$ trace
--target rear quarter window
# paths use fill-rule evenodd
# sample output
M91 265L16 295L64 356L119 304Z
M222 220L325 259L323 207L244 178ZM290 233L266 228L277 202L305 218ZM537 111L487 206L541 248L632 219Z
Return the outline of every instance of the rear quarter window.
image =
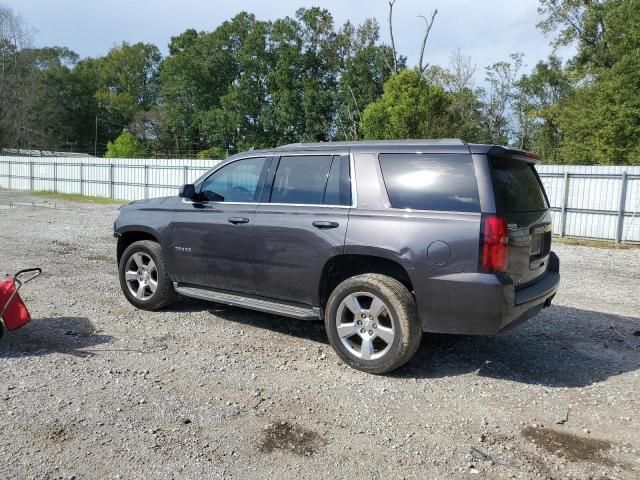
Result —
M499 213L519 213L546 210L548 206L542 185L535 171L535 167L529 163L511 159L491 158L490 162L495 196L496 208Z
M379 158L382 174L392 208L424 210L468 212L480 212L480 204L477 183L471 155L459 154L380 154Z

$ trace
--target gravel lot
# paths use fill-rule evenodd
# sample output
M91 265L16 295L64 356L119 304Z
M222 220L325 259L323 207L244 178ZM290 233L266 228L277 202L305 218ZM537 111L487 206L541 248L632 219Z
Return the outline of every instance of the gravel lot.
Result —
M640 336L640 249L617 250L555 245L561 259L562 287L554 306L524 326L502 336L490 338L426 336L417 357L393 376L373 377L343 366L329 346L321 322L306 323L214 304L185 300L167 312L151 313L135 310L120 293L115 263L115 242L110 233L117 206L57 202L62 209L19 207L6 209L9 201L45 201L41 198L0 190L0 272L11 272L27 266L42 266L46 274L24 288L24 297L35 319L27 326L0 339L0 479L347 478L490 478L640 478Z

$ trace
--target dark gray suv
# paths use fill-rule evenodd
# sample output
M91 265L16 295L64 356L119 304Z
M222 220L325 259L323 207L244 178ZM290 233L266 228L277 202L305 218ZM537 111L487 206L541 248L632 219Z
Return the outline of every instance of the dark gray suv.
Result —
M363 371L380 374L394 370L408 361L418 348L423 332L481 335L494 335L527 319L551 303L559 284L559 260L551 250L551 218L548 201L534 166L534 154L497 146L467 144L459 140L412 141L299 144L235 155L180 191L180 196L137 201L123 207L114 225L121 287L128 300L137 308L153 310L169 306L178 294L306 320L323 319L331 345L346 363Z

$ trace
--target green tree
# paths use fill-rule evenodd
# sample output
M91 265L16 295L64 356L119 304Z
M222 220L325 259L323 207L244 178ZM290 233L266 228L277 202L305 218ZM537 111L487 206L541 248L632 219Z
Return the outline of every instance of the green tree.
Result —
M515 84L523 64L523 53L510 54L510 61L501 61L485 68L485 78L487 85L483 101L482 117L488 143L504 145L508 145L516 133L518 128L517 124L520 117L515 108L516 93Z
M600 74L596 80L576 90L575 94L553 108L553 112L562 135L562 141L559 148L558 159L568 163L631 164L640 164L640 50L635 50L626 55L610 69Z
M126 126L133 120L138 112L147 111L157 105L158 99L158 68L161 57L159 50L155 45L139 43L133 45L123 42L120 46L112 48L106 56L98 59L96 63L99 83L95 96L99 107L99 114L104 120L101 125L102 137L113 138Z
M551 55L548 60L539 62L531 73L522 76L516 83L517 94L516 109L522 116L516 141L521 148L538 152L546 162L558 162L562 160L560 156L560 148L563 137L557 118L557 105L566 100L574 91L574 83L571 73L564 69L559 57Z
M545 110L554 121L559 137L556 160L572 163L640 163L638 148L640 141L640 78L638 73L640 50L640 0L592 0L579 2L571 0L541 0L541 12L546 16L540 27L547 32L559 31L555 43L561 45L575 44L578 54L569 62L570 74L574 77L576 88L565 98L561 99Z
M335 125L337 138L347 140L358 140L362 138L360 123L363 110L370 104L377 100L383 93L385 83L391 75L391 70L389 66L392 62L393 53L390 47L378 44L380 33L379 25L375 20L369 19L356 28L348 22L344 25L339 33L339 56L341 61L336 99L336 112ZM401 68L405 68L406 60L402 57L397 60Z
M273 57L267 83L272 102L269 121L277 143L285 143L301 141L323 141L332 139L335 107L335 92L337 85L337 76L340 60L337 51L338 39L333 27L333 18L327 10L315 8L297 10L295 19L288 17L274 21L271 32L269 49Z
M200 151L197 155L197 158L203 160L210 159L217 160L224 159L228 156L226 151L219 147L212 147L212 148Z
M0 5L0 147L9 146L14 147L20 145L30 132L24 103L25 99L34 89L33 78L34 69L30 57L23 52L30 46L30 37L28 29L21 17L11 9Z
M454 115L451 110L452 101L451 97L441 86L429 83L417 69L406 69L391 77L385 84L384 93L381 98L367 107L364 111L362 117L361 126L365 139L396 139L419 138L434 138L451 136L458 126Z
M202 113L200 119L202 131L209 144L214 145L223 150L242 150L247 148L269 146L273 144L267 120L269 104L269 93L267 89L267 80L269 72L269 54L267 47L270 26L268 22L257 21L253 15L244 15L234 19L237 42L234 47L235 79L227 88L226 93L220 98L218 107Z
M483 89L474 86L474 77L476 70L470 57L466 57L458 50L451 55L448 68L435 65L430 67L425 73L426 78L430 82L440 85L450 94L452 102L450 108L456 119L456 127L450 136L463 139L469 142L482 143L488 141L488 135L484 127L482 113L483 104L482 98L485 93Z
M134 135L129 132L125 131L116 138L113 142L109 141L107 145L107 150L105 156L108 158L142 158L146 156L146 153L142 144Z
M611 4L611 0L540 0L538 11L544 18L537 26L545 33L558 33L553 43L554 47L567 46L577 42L579 51L574 60L577 66L611 66L607 44L602 40L606 29L603 16L606 2Z
M28 56L33 68L31 72L33 87L29 94L24 97L25 103L24 107L28 116L29 132L29 143L32 148L56 150L85 150L86 146L79 134L81 129L78 120L90 105L78 102L79 88L74 70L78 60L78 55L66 48L54 47L23 50L23 55Z
M220 98L227 93L229 87L237 76L237 65L235 59L235 52L242 41L244 28L250 15L246 13L241 13L229 21L225 21L212 33L199 32L191 29L172 39L169 48L170 55L162 61L160 68L161 96L165 111L163 128L168 137L165 141L165 145L171 148L174 154L193 153L209 147L203 128L210 126L209 111L220 107Z

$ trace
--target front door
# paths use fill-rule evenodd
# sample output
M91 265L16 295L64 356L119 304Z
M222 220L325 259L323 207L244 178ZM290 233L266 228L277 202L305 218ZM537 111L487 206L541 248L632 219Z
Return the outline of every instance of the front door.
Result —
M219 168L197 186L198 194L197 201L182 201L177 208L173 218L171 235L176 282L238 292L253 293L250 239L257 205L261 195L267 168L268 157L256 157L237 160Z
M277 299L309 305L315 304L320 276L324 265L328 259L343 252L351 201L350 165L348 155L304 155L280 156L275 174L270 175L266 185L272 189L263 195L263 202L258 206L255 217L252 238L252 249L254 269L254 284L257 294Z

